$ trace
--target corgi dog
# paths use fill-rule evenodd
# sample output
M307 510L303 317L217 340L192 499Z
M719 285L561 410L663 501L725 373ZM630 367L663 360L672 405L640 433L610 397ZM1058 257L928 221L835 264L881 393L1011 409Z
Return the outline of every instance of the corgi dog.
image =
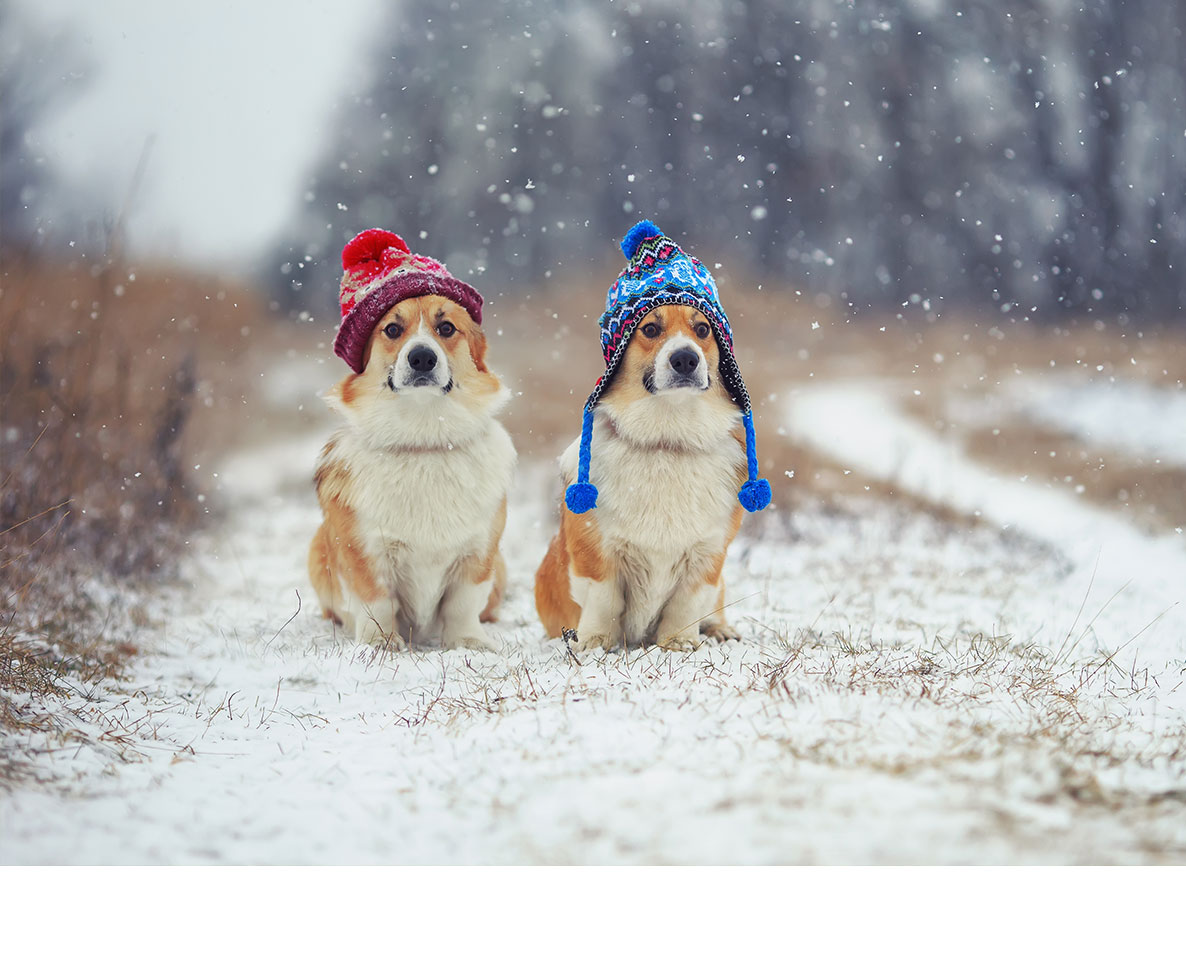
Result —
M649 220L640 220L620 243L628 263L611 286L599 325L606 368L585 405L581 435L559 460L566 488L560 526L535 577L535 599L542 623L551 638L575 631L578 650L653 644L669 649L695 649L706 637L721 641L739 638L726 619L723 567L728 547L739 531L743 510L757 512L771 501L770 482L759 478L752 407L733 349L733 334L710 271Z
M607 388L602 392L593 420L591 463L598 471L601 497L593 510L580 514L563 507L559 528L535 577L537 611L549 636L558 638L567 628L577 632L576 649L587 650L651 644L674 650L695 649L705 636L719 641L739 639L726 619L723 568L727 550L739 530L744 512L736 497L748 474L741 413L717 375L721 355L708 319L693 306L657 306L641 322ZM566 486L577 481L580 440L566 450L559 461Z
M309 551L309 572L324 614L342 625L359 641L378 641L396 649L411 641L482 650L493 645L480 623L494 620L507 577L499 546L506 519L507 496L516 455L510 436L495 417L510 395L486 363L486 337L467 308L444 295L425 293L396 302L378 316L370 333L358 330L353 372L326 394L327 403L346 423L324 447L314 476L323 519ZM354 260L404 260L387 234Z

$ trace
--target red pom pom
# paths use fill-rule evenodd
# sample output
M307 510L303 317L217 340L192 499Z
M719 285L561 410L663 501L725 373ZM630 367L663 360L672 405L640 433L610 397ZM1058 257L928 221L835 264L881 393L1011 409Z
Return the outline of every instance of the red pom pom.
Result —
M394 232L373 228L364 231L355 236L344 248L342 254L342 265L344 270L348 270L360 263L380 259L385 250L395 248L406 253L411 252L404 240Z

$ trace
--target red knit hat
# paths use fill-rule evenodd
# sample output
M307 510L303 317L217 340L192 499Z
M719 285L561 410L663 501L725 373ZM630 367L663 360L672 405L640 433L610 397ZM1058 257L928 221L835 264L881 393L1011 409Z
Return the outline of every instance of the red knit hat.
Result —
M367 229L356 236L343 248L342 261L344 271L340 288L341 323L334 345L334 352L346 361L355 372L363 372L366 346L377 323L392 306L404 300L429 294L445 296L465 308L476 324L481 324L483 298L474 288L450 275L444 265L428 257L411 253L403 239L394 233L380 229Z

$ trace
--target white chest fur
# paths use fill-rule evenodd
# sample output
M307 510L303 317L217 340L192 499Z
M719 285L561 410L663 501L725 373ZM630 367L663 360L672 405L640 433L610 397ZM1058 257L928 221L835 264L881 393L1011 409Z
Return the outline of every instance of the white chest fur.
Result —
M652 630L662 610L676 588L702 574L726 546L737 503L738 469L745 457L729 430L736 417L725 415L717 435L701 436L694 447L650 447L615 432L606 415L597 415L592 446L590 477L598 489L597 506L589 515L595 515L605 554L618 574L624 596L623 630L628 640L641 640ZM574 442L560 459L565 480L575 481L579 442ZM587 582L571 576L573 599L582 606Z
M401 608L417 628L429 629L443 592L462 559L487 552L497 511L509 488L516 454L508 434L499 423L490 418L487 427L467 443L444 449L419 451L377 449L354 430L347 429L337 438L331 459L346 463L350 473L342 497L355 513L362 542L379 582L399 597Z

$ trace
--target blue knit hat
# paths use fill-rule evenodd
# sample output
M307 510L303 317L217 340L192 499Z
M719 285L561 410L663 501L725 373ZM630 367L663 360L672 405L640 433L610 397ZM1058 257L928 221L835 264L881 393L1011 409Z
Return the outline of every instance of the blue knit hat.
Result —
M597 488L588 481L594 410L602 393L619 367L637 325L656 307L664 305L683 305L697 308L709 321L720 350L720 376L728 393L741 410L746 434L748 477L738 494L739 503L750 513L766 508L772 498L769 481L759 478L751 403L734 355L732 333L712 275L698 260L686 253L649 220L638 222L622 240L621 247L628 263L608 291L605 311L599 321L606 368L585 405L579 453L578 478L566 491L566 504L573 513L582 514L596 506Z

